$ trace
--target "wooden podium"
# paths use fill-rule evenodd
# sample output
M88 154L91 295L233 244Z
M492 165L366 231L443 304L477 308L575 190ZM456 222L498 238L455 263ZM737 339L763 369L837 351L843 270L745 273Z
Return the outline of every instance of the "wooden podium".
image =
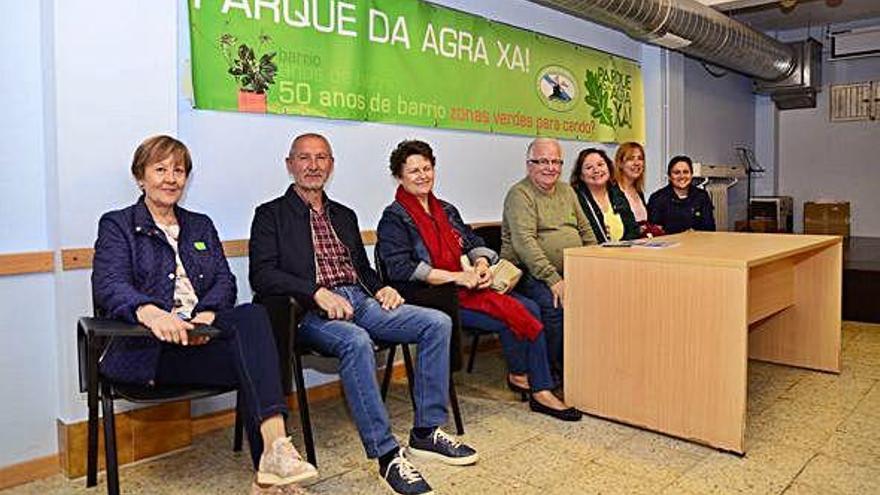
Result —
M748 358L837 373L840 369L842 238L834 236L708 232L688 232L661 238L679 245L659 249L640 247L621 248L585 247L565 250L565 402L590 413L744 454Z

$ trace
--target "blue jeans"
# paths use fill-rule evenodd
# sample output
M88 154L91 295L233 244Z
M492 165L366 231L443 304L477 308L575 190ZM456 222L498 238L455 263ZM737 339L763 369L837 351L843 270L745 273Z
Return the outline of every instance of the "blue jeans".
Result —
M534 342L518 338L507 325L503 325L503 329L498 333L504 355L507 362L509 373L528 374L530 387L533 392L552 390L555 386L548 361L547 348L544 331L540 332ZM513 297L523 304L528 311L537 318L541 319L540 307L532 300L520 294L512 293Z
M203 345L191 346L163 343L156 372L156 384L174 384L212 386L237 386L241 393L244 424L254 468L258 467L263 448L263 442L260 427L262 421L278 414L287 416L288 410L286 400L281 389L277 351L269 319L263 307L251 304L243 304L232 309L217 313L213 326L221 330L221 334Z
M525 271L522 277L514 290L534 301L540 309L541 317L544 327L549 362L554 372L561 374L563 367L563 307L553 307L553 295L546 283L535 278Z
M348 285L334 288L333 292L347 299L354 308L353 320L328 320L313 310L305 315L298 330L301 342L325 354L340 358L339 371L346 398L368 457L375 458L385 454L399 446L392 434L387 411L382 401L376 375L376 365L372 340L406 344L417 343L418 352L414 379L415 427L436 427L446 423L449 388L449 351L451 328L451 319L442 312L405 304L391 311L383 310L377 300L367 294L360 286Z

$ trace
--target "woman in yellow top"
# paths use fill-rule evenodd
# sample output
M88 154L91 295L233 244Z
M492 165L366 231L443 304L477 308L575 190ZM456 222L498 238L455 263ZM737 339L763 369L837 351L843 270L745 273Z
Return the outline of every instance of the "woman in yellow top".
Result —
M596 238L600 244L610 241L615 241L635 239L639 237L639 229L627 198L617 185L611 179L611 160L604 151L596 148L589 148L580 152L571 172L570 183L577 193L578 199Z

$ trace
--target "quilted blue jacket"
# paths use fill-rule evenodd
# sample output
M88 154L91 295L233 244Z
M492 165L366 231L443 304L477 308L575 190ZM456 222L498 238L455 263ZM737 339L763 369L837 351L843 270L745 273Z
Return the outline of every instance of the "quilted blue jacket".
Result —
M164 234L156 225L145 204L142 196L135 204L126 208L106 213L100 219L93 263L92 282L93 297L96 310L108 317L136 323L136 310L140 305L153 304L167 311L172 310L176 268L175 253ZM178 247L182 263L199 299L193 314L203 311L219 312L233 308L236 298L235 276L230 271L217 233L209 217L176 206L174 211L180 227ZM101 372L113 379L133 383L149 383L154 380L161 344L156 338L137 338L112 339L101 359Z

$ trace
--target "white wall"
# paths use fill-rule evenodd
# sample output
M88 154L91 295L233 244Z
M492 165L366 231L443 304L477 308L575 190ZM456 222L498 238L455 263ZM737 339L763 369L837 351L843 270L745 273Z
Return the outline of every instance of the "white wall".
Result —
M42 34L43 13L40 1L14 2L3 2L4 23L0 33L0 45L5 49L0 61L0 93L6 96L0 116L0 218L0 253L50 250L54 248L48 227L47 206L47 175L44 132L44 87L42 69L44 42ZM0 277L0 342L0 397L5 398L0 426L0 466L56 452L55 422L57 407L57 381L53 277L50 273L29 275Z
M695 161L711 164L739 164L734 148L740 145L755 149L755 102L752 92L751 79L729 71L723 77L717 78L706 71L700 62L686 57L684 72L684 111L685 127L683 152ZM733 230L733 221L745 219L746 186L744 180L728 190L728 229ZM663 167L665 173L666 162Z
M814 29L810 34L824 43L823 90L818 96L817 108L780 111L778 119L778 186L779 194L792 196L795 204L794 226L797 231L802 231L803 202L826 198L850 201L852 215L851 234L857 236L880 236L880 197L877 193L880 177L880 121L833 123L829 121L829 85L875 80L880 80L880 57L832 61L826 60L830 44L821 29ZM803 40L808 33L802 30L780 33L780 39ZM860 21L859 25L880 25L880 19Z

